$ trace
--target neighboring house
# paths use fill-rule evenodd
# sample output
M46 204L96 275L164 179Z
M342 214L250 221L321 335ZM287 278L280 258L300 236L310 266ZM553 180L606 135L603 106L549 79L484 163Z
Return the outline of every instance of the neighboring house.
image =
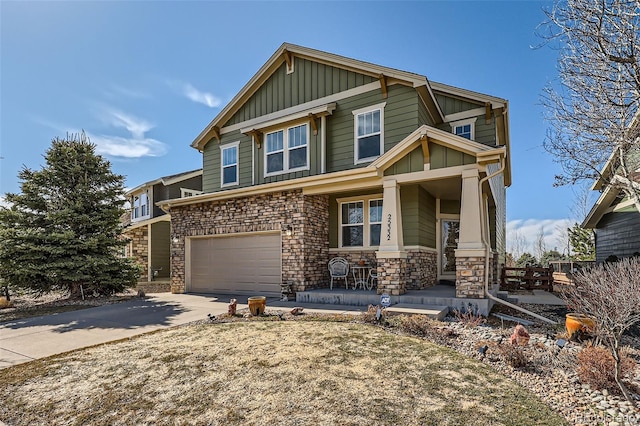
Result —
M629 257L640 253L640 215L634 202L619 189L605 183L604 178L599 178L590 189L600 191L601 194L583 222L582 227L595 230L596 263L604 262L610 255L619 258ZM607 176L615 172L615 155L611 155L600 174ZM630 176L640 190L640 168ZM632 125L640 130L640 115L637 115Z
M173 292L219 292L280 294L280 283L291 283L295 291L329 287L328 260L339 255L353 262L363 259L378 265L378 293L397 295L435 285L439 280L455 282L457 297L483 298L488 263L489 283L495 282L499 256L504 256L505 234L505 190L510 184L508 101L502 99L430 81L424 76L284 43L191 144L203 154L203 194L185 199L170 199L159 204L171 214L172 267L171 284Z
M182 198L202 194L202 170L200 169L164 177L140 185L128 191L125 195L130 205L130 212L122 221L125 226L124 236L131 240L125 250L125 255L135 258L138 264L142 266L140 281L151 281L155 279L168 279L170 275L170 215L166 213L155 204L161 201L168 199Z

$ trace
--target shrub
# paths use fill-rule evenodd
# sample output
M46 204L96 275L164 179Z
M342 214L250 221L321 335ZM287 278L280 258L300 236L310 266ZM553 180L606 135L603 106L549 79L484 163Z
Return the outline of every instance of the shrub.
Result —
M620 390L615 380L615 361L610 351L601 346L588 346L578 354L578 364L577 371L579 378L582 383L588 384L595 389L606 389L612 392L620 393ZM620 354L620 366L621 376L624 377L634 372L635 366L635 362L628 354L628 352L623 350Z
M423 337L428 335L430 331L432 322L427 315L408 315L410 316L403 315L400 320L399 327L403 332Z
M466 327L473 328L478 326L487 321L482 315L474 313L472 310L461 311L454 309L453 313L456 319Z
M497 347L499 351L505 362L514 368L520 368L525 367L528 363L527 359L522 348L518 346L510 345L498 345Z

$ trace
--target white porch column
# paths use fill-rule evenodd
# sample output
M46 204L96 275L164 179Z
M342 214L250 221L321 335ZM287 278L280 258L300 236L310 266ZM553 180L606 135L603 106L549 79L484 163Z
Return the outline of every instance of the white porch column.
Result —
M458 246L458 250L483 250L484 246L482 241L481 210L480 212L481 198L479 188L479 172L477 168L464 170L462 173L462 191L460 213L460 228Z
M479 173L478 168L463 170L462 175L462 191L460 213L460 229L458 243L458 247L455 251L456 263L456 298L484 298L484 282L485 260L486 254L482 240L482 234L481 197L479 185Z
M396 180L390 179L383 182L383 212L379 250L377 254L377 258L406 258L406 252L404 252L402 228L401 207L399 186Z

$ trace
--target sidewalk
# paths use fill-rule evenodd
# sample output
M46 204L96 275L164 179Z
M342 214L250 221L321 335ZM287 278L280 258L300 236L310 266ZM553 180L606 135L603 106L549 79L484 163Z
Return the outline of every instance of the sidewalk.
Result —
M90 346L126 338L161 329L180 325L199 320L206 319L208 314L219 315L227 312L230 296L159 293L145 298L114 304L45 316L7 322L0 324L0 369L61 353ZM298 304L294 302L280 302L275 298L267 298L267 309L279 309L286 310L298 306L303 306L306 312L362 312L367 307L332 305ZM246 308L247 298L239 297L238 302L238 309Z

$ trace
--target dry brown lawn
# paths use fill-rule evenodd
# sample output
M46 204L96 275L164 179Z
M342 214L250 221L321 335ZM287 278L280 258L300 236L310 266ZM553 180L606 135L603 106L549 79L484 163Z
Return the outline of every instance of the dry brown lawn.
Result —
M126 424L339 425L560 425L565 421L532 394L480 362L422 339L389 333L383 329L359 323L320 321L252 321L191 325L158 332L12 367L1 371L0 386L0 418L9 425L58 424L83 425Z

